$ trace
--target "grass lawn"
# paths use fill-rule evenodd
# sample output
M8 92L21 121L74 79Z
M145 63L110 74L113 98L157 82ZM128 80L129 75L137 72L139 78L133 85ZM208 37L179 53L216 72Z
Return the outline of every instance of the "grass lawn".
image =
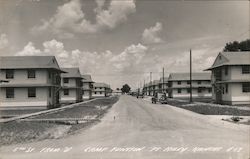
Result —
M83 123L75 124L71 125L60 122L60 123L56 122L52 123L53 122L25 121L20 120L6 123L0 123L0 145L7 145L17 143L29 142L46 139L57 138L63 137L66 135L74 134L79 130L87 127L99 121L91 121ZM43 114L39 116L33 117L31 119L43 119L64 118L83 118L87 116L95 116L100 119L108 110L112 105L118 101L118 97L112 97L110 98L100 99L79 105L72 108L57 112L48 114Z

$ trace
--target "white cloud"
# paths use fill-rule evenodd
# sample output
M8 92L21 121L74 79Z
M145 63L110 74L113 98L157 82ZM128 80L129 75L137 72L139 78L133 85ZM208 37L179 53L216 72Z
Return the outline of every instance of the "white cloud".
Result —
M143 34L142 35L142 41L145 43L160 43L164 41L160 38L160 33L162 30L162 24L159 22L158 21L155 25L155 26L149 28L144 30Z
M96 17L98 27L107 27L111 29L114 28L121 23L122 23L127 20L127 16L130 14L135 12L136 8L134 1L135 0L118 1L120 0L112 0L108 9L106 10L99 10ZM102 5L103 7L103 4Z
M42 53L42 51L38 49L37 50L32 42L28 42L28 43L23 49L23 50L15 54L18 56L28 56L41 55Z
M77 0L73 0L63 5L58 7L55 15L48 20L42 20L42 24L38 26L32 28L31 32L35 34L39 33L43 33L45 31L50 31L54 34L61 38L70 38L74 37L74 33L94 33L102 30L115 28L118 25L126 21L129 14L134 13L135 11L135 4L134 0L130 0L122 1L112 0L109 5L108 9L103 9L105 1L103 0L96 0L97 6L94 10L96 14L96 23L91 23L86 17L84 13L81 8L82 6L81 1Z
M0 37L0 49L2 49L6 48L9 44L9 42L6 34L1 34Z

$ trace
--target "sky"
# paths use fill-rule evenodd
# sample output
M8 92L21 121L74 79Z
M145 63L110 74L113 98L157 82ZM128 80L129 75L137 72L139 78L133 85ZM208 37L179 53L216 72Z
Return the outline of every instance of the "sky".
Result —
M6 1L2 0L0 3L0 56L22 56L55 55L61 67L79 67L82 74L92 74L92 79L96 82L104 82L111 85L112 89L121 88L126 83L135 88L150 81L150 72L152 72L152 80L158 80L162 74L162 69L164 66L166 77L169 73L178 72L185 72L189 71L189 50L192 49L193 61L193 72L200 72L212 65L214 60L219 52L222 51L226 43L236 40L241 41L249 38L249 5L249 1L245 0L223 0L219 1L215 0L195 0L191 1L181 0L52 0L16 0Z

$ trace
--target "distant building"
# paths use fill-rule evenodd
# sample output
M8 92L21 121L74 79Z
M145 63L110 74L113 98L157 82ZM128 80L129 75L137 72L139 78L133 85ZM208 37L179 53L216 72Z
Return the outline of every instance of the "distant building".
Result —
M95 98L102 97L107 97L111 96L112 91L109 85L105 83L94 83L93 85L94 91L92 92L95 92L91 95Z
M59 91L61 87L61 78L60 74L63 72L60 68L55 57L53 56L2 56L0 59L0 79L6 82L0 82L0 109L41 109L54 108L59 106Z
M63 103L72 103L81 102L82 100L82 78L80 73L79 68L61 68L67 73L64 73L60 76L62 76L61 86L62 84L61 97L60 102Z
M91 78L91 75L82 75L82 79L83 77L82 81L83 85L82 86L82 98L85 99L92 99L93 87L93 83L94 83Z
M223 53L219 53L213 64L210 68L206 69L212 71L212 78L213 100L217 103L234 105L243 104L250 104L250 52L221 52Z
M159 93L160 89L159 84L160 81L158 80L154 80L151 85L151 95L153 95L157 93Z
M159 93L163 93L163 92L167 93L168 91L168 77L164 77L164 79L163 81L163 77L161 77L159 83Z
M188 73L172 73L169 75L168 82L168 97L173 98L189 98L190 96L190 74ZM193 73L192 76L192 96L195 98L210 98L212 97L211 86L211 74L209 73Z

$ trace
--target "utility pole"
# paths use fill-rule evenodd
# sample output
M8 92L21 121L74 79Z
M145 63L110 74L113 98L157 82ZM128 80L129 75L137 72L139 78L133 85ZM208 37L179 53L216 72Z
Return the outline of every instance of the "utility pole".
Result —
M192 51L190 48L190 103L194 102L193 101L192 96Z
M151 95L151 91L152 87L151 89L152 85L151 87L152 83L152 72L150 72L150 82L149 89L150 87L149 91L149 95Z
M164 66L163 68L163 74L162 87L162 93L164 93Z

